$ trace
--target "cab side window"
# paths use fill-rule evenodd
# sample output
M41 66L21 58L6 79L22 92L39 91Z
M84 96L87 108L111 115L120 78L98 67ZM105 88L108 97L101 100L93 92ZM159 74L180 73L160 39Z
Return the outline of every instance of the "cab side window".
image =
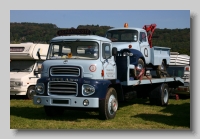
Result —
M103 43L102 46L102 56L104 59L111 58L111 47L109 43Z
M142 42L146 42L147 41L145 32L140 32L140 41Z

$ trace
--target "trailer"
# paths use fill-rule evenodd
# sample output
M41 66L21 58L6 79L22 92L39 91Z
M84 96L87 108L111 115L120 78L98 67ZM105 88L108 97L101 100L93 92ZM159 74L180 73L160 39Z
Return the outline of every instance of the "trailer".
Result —
M94 108L99 110L99 118L105 120L112 119L116 116L118 108L120 102L132 99L135 92L145 91L148 95L151 104L166 106L168 105L169 97L169 87L175 87L183 84L183 80L179 77L173 77L151 78L150 74L144 74L144 69L140 69L142 72L135 78L133 72L136 67L133 63L136 59L133 52L128 55L123 55L122 51L118 51L116 47L113 47L112 41L109 39L95 35L91 35L91 31L87 29L64 29L57 32L58 36L52 39L50 42L47 58L43 63L42 66L41 78L38 79L35 89L36 93L33 98L33 105L42 105L47 116L57 116L63 114L65 109L74 108L80 108L84 109L87 108L92 109ZM40 56L39 51L37 56Z
M29 42L25 43L15 44L10 44L10 95L13 96L18 95L22 95L27 97L27 99L32 99L34 94L35 94L35 87L37 79L40 78L41 73L41 68L42 63L46 58L47 51L49 46L48 44L36 44ZM41 55L39 59L36 52L40 51Z

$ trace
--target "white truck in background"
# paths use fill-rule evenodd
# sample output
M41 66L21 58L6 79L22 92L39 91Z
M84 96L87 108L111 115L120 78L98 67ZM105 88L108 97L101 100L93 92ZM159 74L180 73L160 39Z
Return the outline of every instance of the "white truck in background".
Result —
M168 68L167 71L170 76L174 76L183 78L184 80L184 86L180 86L173 90L172 93L172 94L185 95L190 95L190 56L189 56L185 54L180 54L177 52L170 52L170 63Z
M148 25L144 25L143 28L139 28L131 27L128 26L128 23L124 23L124 27L114 28L109 29L106 33L105 37L111 40L112 42L113 47L116 47L118 51L120 51L123 55L124 56L129 55L131 52L133 55L130 60L131 64L135 65L136 68L134 70L130 71L132 75L133 75L135 79L139 79L141 76L138 75L144 74L144 76L148 70L152 71L152 70L156 71L156 74L157 78L165 78L167 74L166 69L170 62L170 48L169 47L153 46L152 42L153 34L155 30L157 25L155 24Z
M40 74L42 66L42 62L46 59L46 55L48 50L49 44L36 44L28 42L29 43L11 44L10 45L10 95L25 95L28 99L32 99L34 94L35 94L35 87L37 79L40 78ZM37 52L39 51L41 55L40 59L38 59Z

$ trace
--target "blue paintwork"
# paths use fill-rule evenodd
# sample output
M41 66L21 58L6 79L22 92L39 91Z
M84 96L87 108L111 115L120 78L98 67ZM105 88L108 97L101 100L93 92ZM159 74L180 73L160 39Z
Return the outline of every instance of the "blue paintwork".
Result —
M78 93L77 97L89 97L94 98L105 99L105 98L107 91L108 87L113 84L112 83L110 80L96 80L87 78L73 77L67 77L55 76L53 77L49 77L51 78L47 77L41 78L37 80L37 84L39 83L43 83L45 87L45 90L44 95L47 96L47 87L48 82L52 80L52 78L63 78L64 81L66 79L64 78L77 79L79 80L77 82L78 86ZM82 85L84 84L88 84L94 87L95 89L95 93L89 96L83 96L82 93ZM114 84L121 85L119 80L116 80Z
M145 59L143 55L139 50L133 49L123 49L118 53L121 53L123 51L128 51L134 55L132 56L130 56L130 64L137 66L138 62L139 57L140 58L144 59L144 63L145 61Z

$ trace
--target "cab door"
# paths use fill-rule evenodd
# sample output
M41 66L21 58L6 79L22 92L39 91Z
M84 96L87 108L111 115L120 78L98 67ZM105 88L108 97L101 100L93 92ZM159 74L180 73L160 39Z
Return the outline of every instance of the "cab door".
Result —
M150 57L151 52L150 54L150 48L147 37L146 32L140 32L139 37L140 50L144 57L147 64L150 63L151 58L150 60L151 55Z
M104 79L116 79L116 74L117 76L116 69L116 65L114 59L114 57L112 55L112 44L107 42L103 42L102 45L102 52L101 59L103 67L102 71L102 75Z

